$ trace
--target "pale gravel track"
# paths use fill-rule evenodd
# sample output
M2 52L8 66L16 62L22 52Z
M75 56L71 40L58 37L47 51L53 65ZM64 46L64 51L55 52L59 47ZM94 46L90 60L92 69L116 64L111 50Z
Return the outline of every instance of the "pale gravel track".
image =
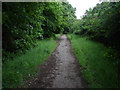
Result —
M57 51L58 51L57 55L56 55L58 59L57 63L56 68L59 68L56 70L56 74L57 74L54 80L53 79L53 83L52 87L55 88L83 88L85 87L82 82L83 79L84 78L78 75L78 71L76 70L79 70L75 68L77 67L76 64L77 66L75 59L76 61L76 59L71 52L71 45L69 41L68 40L66 35L62 35L64 36L61 36L61 40L62 39L58 47L57 46Z

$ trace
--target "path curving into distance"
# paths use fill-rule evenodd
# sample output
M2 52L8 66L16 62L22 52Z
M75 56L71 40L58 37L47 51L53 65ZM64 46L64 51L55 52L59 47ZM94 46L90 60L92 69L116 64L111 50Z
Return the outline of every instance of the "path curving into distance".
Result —
M58 44L59 42L59 44L55 50L52 54L48 59L48 60L45 61L44 64L39 67L40 68L40 72L38 76L33 78L32 80L28 81L26 86L29 88L86 88L87 86L87 84L83 77L81 73L81 69L77 59L76 58L76 57L72 51L72 49L70 41L67 37L66 35L62 35L59 39Z

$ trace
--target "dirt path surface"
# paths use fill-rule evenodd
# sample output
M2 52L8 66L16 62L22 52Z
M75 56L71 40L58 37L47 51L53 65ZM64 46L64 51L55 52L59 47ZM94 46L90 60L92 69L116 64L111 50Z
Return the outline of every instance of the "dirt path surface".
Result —
M82 76L80 70L81 72L80 64L79 66L78 61L72 51L72 47L71 46L70 41L67 37L66 35L62 35L59 39L60 39L58 42L59 44L55 51L52 54L47 61L45 61L43 65L39 67L40 69L39 77L34 77L34 79L33 79L28 82L27 83L27 87L30 88L86 88L87 86L87 84Z

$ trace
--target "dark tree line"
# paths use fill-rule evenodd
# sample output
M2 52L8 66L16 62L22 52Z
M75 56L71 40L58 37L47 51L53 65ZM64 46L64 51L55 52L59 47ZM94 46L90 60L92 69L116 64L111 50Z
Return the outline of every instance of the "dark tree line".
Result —
M112 46L113 48L120 49L120 25L119 27L120 23L120 3L116 2L117 3L102 2L104 3L98 4L92 9L86 10L86 12L84 16L83 16L81 20L77 20L74 22L76 26L74 26L75 30L75 33L79 35L89 36L89 38L103 43L108 46ZM76 27L77 25L77 29Z
M109 61L112 61L116 67L118 67L120 59L120 3L118 2L102 2L101 4L97 4L93 9L86 10L86 12L84 16L80 19L79 20L75 20L73 26L73 31L71 31L80 36L84 36L91 40L93 40L97 42L103 43L107 48L105 55L104 53L105 57L107 57ZM118 71L120 74L119 70L120 70L120 66Z
M61 2L28 2L4 2L2 5L2 38L2 43L3 61L5 61L4 58L5 57L8 59L9 56L13 56L10 54L14 53L14 54L19 52L20 53L26 52L25 51L26 49L30 49L35 46L36 46L36 40L46 39L47 38L54 37L56 33L60 33L65 32L63 33L69 32L71 24L72 23L67 23L70 22L76 18L74 12L75 14L75 10L69 3Z

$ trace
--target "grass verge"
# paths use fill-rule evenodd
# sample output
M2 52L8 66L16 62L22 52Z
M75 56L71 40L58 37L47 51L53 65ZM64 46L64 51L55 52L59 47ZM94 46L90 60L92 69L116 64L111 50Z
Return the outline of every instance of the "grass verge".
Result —
M105 55L105 54L107 50L107 48L103 45L101 43L95 42L88 40L87 41L87 37L83 37L83 38L79 36L73 35L73 34L71 35L67 35L69 39L70 39L75 53L78 59L80 64L81 64L83 69L82 72L84 76L88 82L89 83L88 87L91 88L117 88L118 86L118 66L119 65L115 64L108 59Z
M38 42L38 46L32 49L27 51L26 54L22 55L18 57L17 56L13 58L15 59L9 61L2 65L2 75L3 83L2 81L3 88L14 88L20 86L23 82L24 77L26 80L26 78L28 79L35 75L35 73L36 75L38 71L37 70L38 65L42 64L44 60L46 60L50 55L57 45L57 43L52 39L48 39L50 40L42 40Z

